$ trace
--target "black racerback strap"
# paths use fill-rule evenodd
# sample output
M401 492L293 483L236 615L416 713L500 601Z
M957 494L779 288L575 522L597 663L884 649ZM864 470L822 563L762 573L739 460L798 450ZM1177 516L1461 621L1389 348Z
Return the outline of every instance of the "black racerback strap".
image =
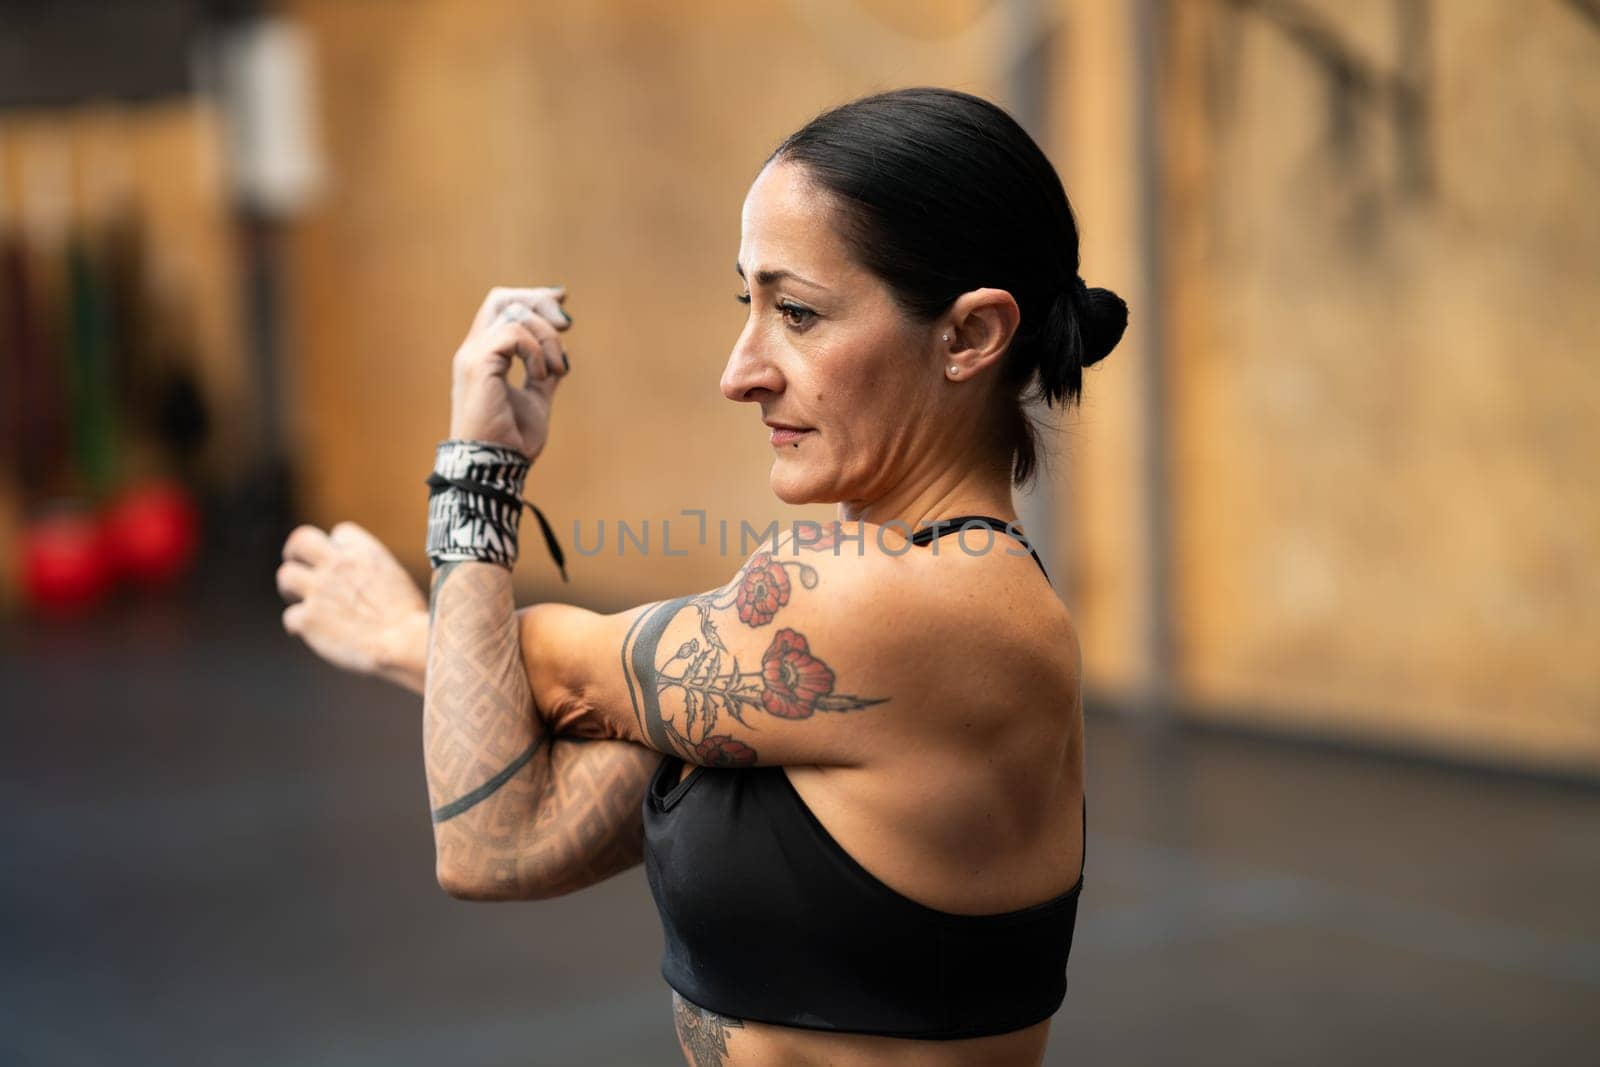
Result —
M962 515L935 521L915 531L910 539L913 544L928 545L938 538L970 528L985 528L1005 534L1018 540L1026 547L1049 583L1050 578L1040 558L1028 540L1017 530L1005 521L991 516L979 515Z

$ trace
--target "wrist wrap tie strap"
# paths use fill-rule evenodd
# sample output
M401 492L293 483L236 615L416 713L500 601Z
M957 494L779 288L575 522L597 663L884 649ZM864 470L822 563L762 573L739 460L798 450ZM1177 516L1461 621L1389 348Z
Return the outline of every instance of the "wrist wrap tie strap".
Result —
M434 470L424 482L429 486L429 520L426 552L435 567L450 560L480 560L513 567L518 553L517 534L522 507L531 508L563 581L569 581L565 568L565 556L544 513L519 494L531 463L517 451L483 442L453 440L439 444Z

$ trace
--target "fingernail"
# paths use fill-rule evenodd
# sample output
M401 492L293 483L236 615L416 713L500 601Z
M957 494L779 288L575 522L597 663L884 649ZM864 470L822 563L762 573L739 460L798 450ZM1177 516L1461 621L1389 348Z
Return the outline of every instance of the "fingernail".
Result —
M566 320L569 325L571 324L572 320L570 315L564 308L560 308L561 313Z
M564 371L570 372L570 363L566 352L563 348L562 353L563 364L564 366Z

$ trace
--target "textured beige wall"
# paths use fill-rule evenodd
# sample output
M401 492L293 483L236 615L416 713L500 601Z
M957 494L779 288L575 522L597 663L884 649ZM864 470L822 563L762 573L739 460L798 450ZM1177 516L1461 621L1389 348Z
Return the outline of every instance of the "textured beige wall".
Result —
M1551 766L1600 769L1600 500L1595 488L1600 402L1600 215L1592 206L1600 175L1600 31L1569 4L1434 3L1420 138L1379 108L1355 104L1341 116L1320 67L1255 5L1179 4L1170 77L1170 357L1175 405L1175 554L1181 685L1206 713ZM1375 74L1408 76L1390 2L1318 0L1303 6ZM1420 159L1429 182L1408 183Z
M1081 273L1088 285L1111 288L1130 304L1129 327L1117 349L1104 362L1086 371L1080 406L1062 420L1056 477L1060 527L1071 547L1072 570L1068 593L1085 655L1085 684L1092 690L1128 697L1147 693L1154 681L1146 643L1150 561L1144 495L1144 440L1141 383L1144 360L1152 357L1144 327L1152 312L1150 295L1143 291L1140 252L1141 216L1135 85L1139 76L1134 45L1134 5L1126 0L1073 0L1067 3L1056 74L1058 166L1079 226Z

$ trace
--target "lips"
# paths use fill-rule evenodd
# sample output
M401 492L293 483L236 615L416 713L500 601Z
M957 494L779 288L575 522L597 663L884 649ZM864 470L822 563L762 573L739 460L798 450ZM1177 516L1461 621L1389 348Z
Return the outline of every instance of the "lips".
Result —
M781 426L773 426L773 434L770 438L774 445L797 445L806 434L813 434L814 430L802 430L797 427Z
M806 428L795 426L774 421L769 421L765 423L771 430L770 441L773 446L796 444L807 435L815 431Z

